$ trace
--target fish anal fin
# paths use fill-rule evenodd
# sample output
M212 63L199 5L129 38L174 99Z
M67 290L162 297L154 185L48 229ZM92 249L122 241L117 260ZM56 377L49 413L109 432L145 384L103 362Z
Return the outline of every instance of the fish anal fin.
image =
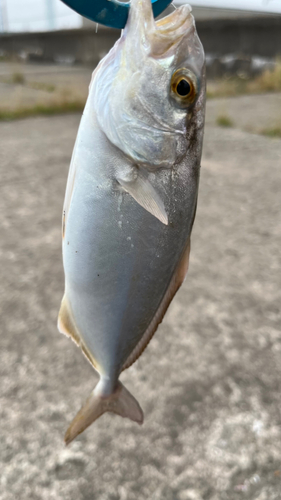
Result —
M97 371L99 371L97 363L95 359L87 348L84 343L81 342L81 346L80 344L83 353L88 360Z
M60 309L58 317L58 330L62 333L69 337L79 346L81 345L80 337L73 319L72 314L68 305L67 298L66 300L65 294L62 300Z
M176 288L174 294L175 294L182 284L185 278L188 271L189 264L190 248L190 239L189 237L188 242L188 243L186 247L174 277L175 281L175 284L174 284Z
M116 179L122 187L133 197L135 201L151 214L157 218L161 222L166 225L168 225L168 217L165 209L164 204L160 196L156 191L148 179L138 170L137 176L132 180L126 180L120 177Z
M94 358L81 338L77 327L73 318L73 316L66 297L65 294L62 300L60 309L58 317L58 321L57 325L59 332L64 334L69 337L74 341L76 345L80 347L85 356L95 369L97 369L97 364Z
M190 239L189 237L185 250L169 285L158 309L149 326L139 342L135 348L129 356L126 361L122 368L124 370L130 367L141 355L149 343L157 329L159 325L162 321L167 310L176 293L182 284L184 280L188 270L190 249Z

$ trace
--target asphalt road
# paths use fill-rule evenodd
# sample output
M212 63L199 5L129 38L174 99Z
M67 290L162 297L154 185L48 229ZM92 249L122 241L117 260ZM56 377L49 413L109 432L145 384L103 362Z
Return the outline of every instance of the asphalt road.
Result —
M190 269L187 279L169 309L165 319L149 346L137 363L122 375L122 380L140 403L146 416L142 427L113 415L105 415L68 447L64 447L63 436L68 424L95 384L96 376L84 357L71 341L56 331L56 320L63 289L60 230L61 213L68 166L79 121L79 115L47 117L0 124L0 158L1 180L0 214L1 230L0 307L1 313L0 362L0 500L281 500L281 334L280 327L281 281L281 216L281 140L255 135L236 129L221 129L211 124L206 127L198 211L193 234Z

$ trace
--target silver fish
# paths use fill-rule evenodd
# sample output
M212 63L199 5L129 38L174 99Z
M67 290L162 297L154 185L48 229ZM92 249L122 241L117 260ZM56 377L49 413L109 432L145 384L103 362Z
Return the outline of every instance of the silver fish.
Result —
M136 400L118 379L123 369L129 367L141 354L154 334L176 292L183 282L188 266L191 232L196 210L205 113L205 73L204 52L196 31L190 5L182 6L166 17L156 22L153 17L150 0L132 0L127 24L119 40L94 71L85 108L75 144L68 179L63 214L63 257L65 276L65 289L58 320L58 330L74 340L100 375L100 379L90 396L67 430L65 440L67 444L107 410L139 423L143 423L143 412Z

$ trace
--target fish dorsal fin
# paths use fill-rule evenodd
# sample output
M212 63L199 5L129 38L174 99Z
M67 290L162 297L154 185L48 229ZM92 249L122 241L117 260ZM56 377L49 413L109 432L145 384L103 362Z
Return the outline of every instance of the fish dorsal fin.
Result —
M187 245L180 261L158 309L149 326L139 342L135 348L130 354L122 368L124 370L130 367L140 356L145 349L152 338L163 318L174 296L182 284L188 270L190 249L190 238L188 238Z
M125 180L120 177L117 178L117 180L122 187L134 198L137 203L154 216L165 225L168 225L168 217L162 200L159 195L154 188L147 178L138 170L137 176L132 180Z
M76 176L77 168L78 163L77 162L76 150L77 150L78 139L76 139L73 152L69 170L67 182L66 191L63 210L62 231L62 237L64 240L65 234L66 224L69 210L72 197L74 189L74 185Z
M58 317L58 321L57 325L59 332L64 334L69 337L75 342L77 346L81 348L85 356L95 369L97 369L97 364L94 358L87 348L82 339L76 325L69 305L66 296L64 295L62 300L60 309Z

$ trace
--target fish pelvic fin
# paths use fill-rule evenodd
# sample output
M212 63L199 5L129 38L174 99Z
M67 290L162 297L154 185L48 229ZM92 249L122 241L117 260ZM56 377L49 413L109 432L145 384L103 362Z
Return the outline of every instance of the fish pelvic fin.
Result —
M142 337L139 342L129 356L122 367L122 371L130 367L141 355L149 343L157 329L159 325L162 321L168 308L176 293L182 284L186 276L188 269L189 264L190 244L190 238L188 238L187 244L181 259L163 298L157 311L150 324Z
M121 177L116 179L122 187L133 197L135 201L151 214L164 224L168 226L168 216L165 209L164 204L161 198L147 178L139 171L137 177L134 179L129 181L121 178Z
M138 402L119 380L116 389L110 396L103 396L100 387L102 381L101 379L91 394L73 420L67 430L64 438L66 446L72 441L104 413L107 412L112 412L124 418L128 418L141 425L144 419L143 412Z

